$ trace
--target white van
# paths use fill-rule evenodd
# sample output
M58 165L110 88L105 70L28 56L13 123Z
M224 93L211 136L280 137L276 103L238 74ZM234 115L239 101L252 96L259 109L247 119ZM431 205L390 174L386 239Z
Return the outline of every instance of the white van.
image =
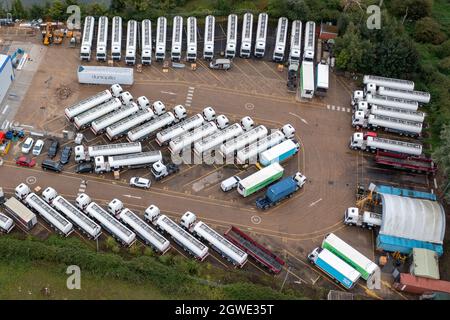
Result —
M238 183L242 180L240 178L236 176L231 176L233 177L228 178L221 183L221 189L225 192L227 192L237 187Z

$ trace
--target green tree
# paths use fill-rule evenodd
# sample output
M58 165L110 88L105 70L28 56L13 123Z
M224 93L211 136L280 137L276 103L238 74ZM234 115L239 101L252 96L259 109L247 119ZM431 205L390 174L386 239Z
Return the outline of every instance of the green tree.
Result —
M305 21L309 20L310 12L309 6L306 4L304 0L288 0L287 2L287 6L288 10L286 14L287 17L292 20L296 20L298 19L304 21Z
M416 22L414 36L417 41L426 43L439 44L443 43L446 39L446 35L440 30L441 26L437 21L429 17L425 17Z
M398 17L402 18L406 16L406 19L416 21L424 17L430 16L432 12L433 0L393 0L390 4L390 8L392 13Z
M448 185L450 177L450 124L445 124L440 136L441 140L441 144L436 150L433 154L434 160L438 163L440 170L446 179L444 187ZM450 187L447 187L446 193L445 195L447 200L450 201Z
M268 3L268 7L267 11L270 16L277 17L285 16L287 15L289 10L287 0L269 0Z
M40 5L35 3L31 6L30 11L30 18L34 19L43 18L44 14L44 8Z
M14 19L26 19L28 15L23 5L21 0L15 0L12 2L11 11L12 15Z
M53 20L60 21L65 20L66 16L66 6L59 0L55 0L48 9L47 11L47 15Z
M85 8L87 15L91 15L97 17L105 15L108 13L108 8L103 5L99 3L94 3L87 5L87 7Z
M336 40L336 65L338 69L345 70L352 72L360 71L362 64L363 58L367 51L367 49L370 45L367 41L363 41L361 37L360 33L353 23L350 23L343 37L338 37Z
M450 56L450 40L447 40L441 44L438 49L437 53L440 58L444 58Z

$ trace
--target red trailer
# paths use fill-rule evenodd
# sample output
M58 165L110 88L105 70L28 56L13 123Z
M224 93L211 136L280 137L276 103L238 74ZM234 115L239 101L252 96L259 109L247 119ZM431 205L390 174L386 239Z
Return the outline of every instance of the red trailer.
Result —
M272 272L276 274L280 273L285 262L280 258L273 253L268 249L258 243L249 236L233 225L229 230L224 233L224 236L231 242L246 252L250 256L254 258L254 259Z
M401 273L399 278L397 282L393 285L396 290L418 294L422 294L426 292L439 292L450 293L450 282L441 280L430 279L421 277L417 277L410 274L405 273Z
M435 163L430 159L425 157L419 156L412 156L404 154L400 154L391 152L387 152L378 150L375 158L375 162L380 165L384 165L398 169L407 170L414 172L426 173L430 174L430 173L434 174L437 169Z

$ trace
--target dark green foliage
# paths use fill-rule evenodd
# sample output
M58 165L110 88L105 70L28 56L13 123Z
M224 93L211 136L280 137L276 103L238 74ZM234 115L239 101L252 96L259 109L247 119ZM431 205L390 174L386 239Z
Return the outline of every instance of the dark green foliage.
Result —
M416 22L415 27L415 31L414 36L417 41L426 43L439 44L443 43L446 39L446 35L440 30L440 26L438 22L433 19L429 17L425 17Z
M11 12L14 20L15 19L25 19L28 17L28 13L23 6L22 1L20 0L13 0L11 6Z
M402 18L406 15L406 19L409 20L416 21L424 17L430 16L432 11L433 0L391 0L390 5L388 1L388 4L390 7L391 12L396 16Z

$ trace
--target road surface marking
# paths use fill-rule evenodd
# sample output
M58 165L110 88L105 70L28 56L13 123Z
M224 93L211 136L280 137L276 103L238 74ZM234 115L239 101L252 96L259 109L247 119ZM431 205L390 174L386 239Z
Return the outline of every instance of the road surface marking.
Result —
M328 103L327 105L327 109L329 110L330 109L330 105Z
M129 195L127 194L128 195L123 195L124 197L138 199L143 199L141 197Z
M9 128L9 126L10 122L7 120L5 120L2 125L1 128L1 129L5 129L5 130Z
M4 115L8 109L9 107L9 105L6 105L2 113L2 115Z
M172 92L164 91L160 91L161 93L165 94L174 95L178 95L176 93Z
M335 111L335 106L334 105L331 106L333 111L334 109Z
M338 111L340 111L340 106L337 106L336 109Z
M291 115L296 117L306 124L308 124L308 122L304 119L298 115L291 112L288 113L291 114Z
M308 206L311 207L315 205L321 201L322 201L322 198L319 199L313 202Z
M351 109L349 108L347 108L347 112L350 113L351 111Z

